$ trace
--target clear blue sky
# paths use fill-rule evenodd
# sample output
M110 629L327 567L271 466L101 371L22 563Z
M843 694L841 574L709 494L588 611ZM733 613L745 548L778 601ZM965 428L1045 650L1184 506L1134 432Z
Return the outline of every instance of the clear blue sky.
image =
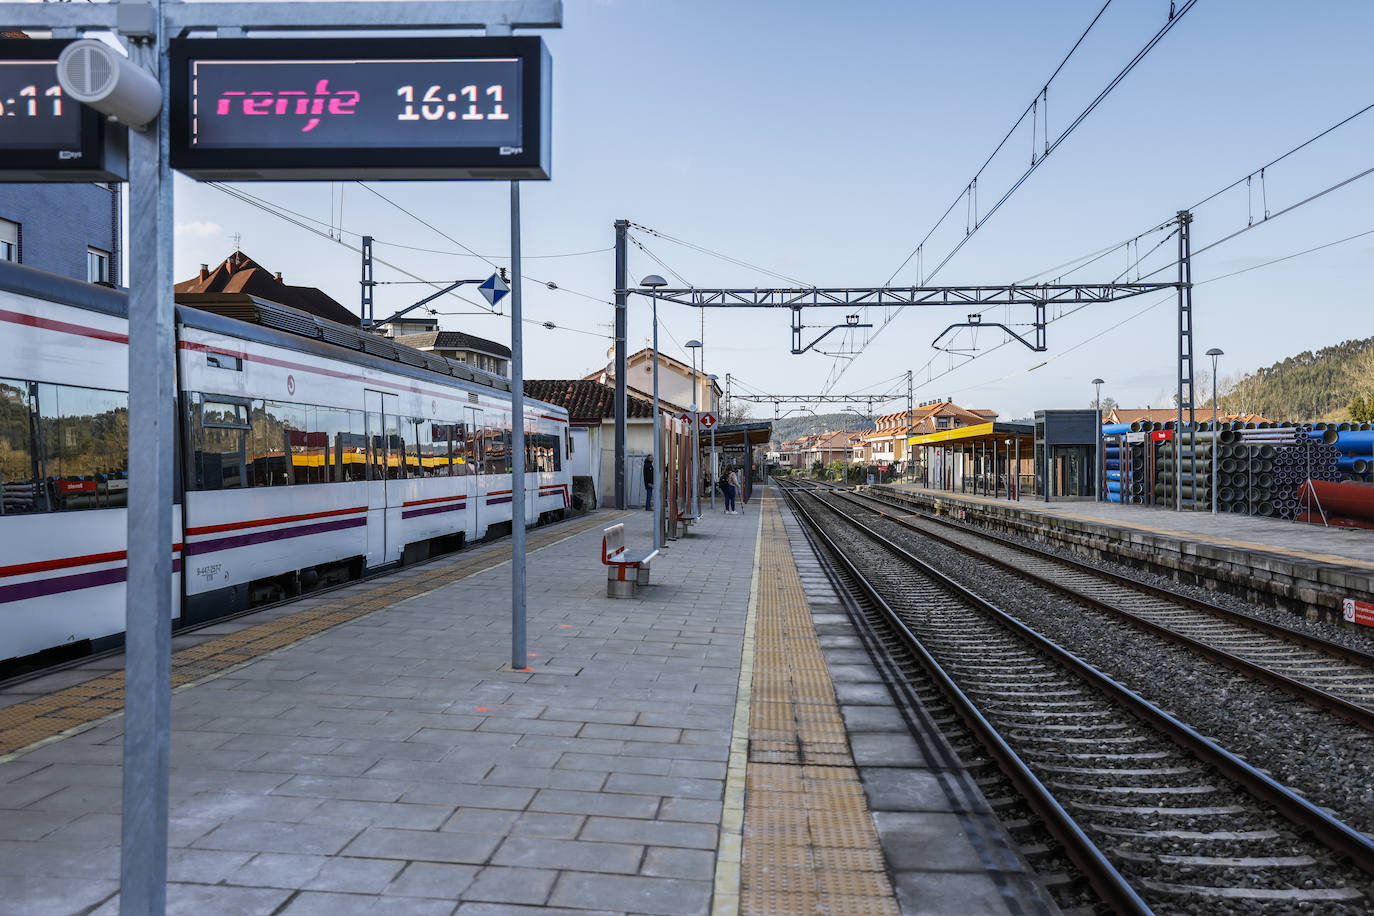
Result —
M594 254L526 260L525 314L587 333L526 326L526 377L577 377L603 364L610 344L613 220L623 218L819 286L882 285L964 186L1100 7L1101 0L945 3L682 0L566 0L564 29L544 33L554 60L554 179L522 185L525 255ZM1373 101L1370 73L1374 4L1337 0L1301 4L1202 0L940 273L935 283L1001 283L1019 280L1148 229ZM855 360L833 391L881 390L909 368L917 370L917 400L942 397L1019 418L1038 408L1087 406L1095 375L1124 407L1168 404L1174 377L1174 308L1171 300L1108 332L1158 299L1136 299L1090 308L1050 325L1048 353L1035 353L982 331L979 358L945 375L957 360L930 349L931 338L968 309L908 309ZM1306 256L1201 286L1195 292L1197 352L1223 347L1222 375L1373 331L1374 234ZM226 256L237 232L245 252L293 283L318 286L357 309L359 260L354 252L200 185L177 178L177 279ZM459 249L356 184L244 184L243 189L325 224L341 222L345 242L370 233L378 255L427 279L444 281L491 272L481 260L397 248ZM712 311L706 314L707 369L762 391L819 392L833 363L824 355L791 356L786 311ZM1374 175L1197 257L1194 280L1202 281L1374 228ZM1168 0L1115 0L1049 92L1049 129L1054 137L1166 21ZM453 238L502 264L509 249L506 183L379 183L381 192ZM1373 112L1268 172L1263 189L1273 212L1374 165ZM695 286L771 286L780 281L640 232L641 241ZM1250 212L1243 187L1197 210L1193 245L1197 249L1246 225ZM1024 127L979 186L983 208L1029 160L1032 138ZM696 311L663 307L663 352L686 359L678 345L701 333ZM508 319L472 314L442 316L444 326L507 341ZM378 288L378 314L424 296L420 285ZM1110 280L1126 268L1124 252L1074 275L1081 282ZM650 333L645 301L632 298L631 347ZM665 270L632 246L631 278ZM965 231L964 210L931 245L936 252ZM439 309L472 312L466 303L448 296ZM816 325L841 313L811 311L805 320ZM409 279L379 264L378 281ZM894 282L916 282L914 262ZM1253 214L1263 210L1256 181Z

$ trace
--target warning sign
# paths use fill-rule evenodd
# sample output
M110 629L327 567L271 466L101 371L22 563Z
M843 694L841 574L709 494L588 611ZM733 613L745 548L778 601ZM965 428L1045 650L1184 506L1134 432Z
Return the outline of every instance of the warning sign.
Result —
M1348 598L1342 601L1343 616L1345 621L1374 627L1374 604Z

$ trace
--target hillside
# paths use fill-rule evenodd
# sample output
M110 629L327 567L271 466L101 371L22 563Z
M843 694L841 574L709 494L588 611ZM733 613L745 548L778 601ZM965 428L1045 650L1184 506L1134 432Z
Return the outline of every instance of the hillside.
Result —
M782 442L797 439L808 434L839 430L860 430L873 428L873 423L853 413L847 412L832 413L813 415L809 413L797 414L773 421L772 442ZM768 419L765 415L757 419Z
M1357 340L1350 340L1314 351L1306 351L1255 371L1221 379L1218 401L1222 410L1229 412L1255 413L1280 421L1349 420L1351 401L1358 396L1368 397L1374 394L1374 337Z

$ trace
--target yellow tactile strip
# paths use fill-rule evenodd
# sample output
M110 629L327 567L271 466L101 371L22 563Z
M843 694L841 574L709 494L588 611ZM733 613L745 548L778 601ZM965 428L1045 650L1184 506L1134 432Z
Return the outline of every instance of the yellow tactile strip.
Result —
M174 653L171 662L172 688L185 686L344 623L509 561L509 541L488 550L461 554L423 566L417 574L398 580L385 576L378 585L327 600L321 604L273 619ZM70 730L123 710L123 672L112 672L54 693L0 708L0 758ZM592 516L527 534L527 552L536 550L619 518L625 513Z
M886 872L879 842L850 752L828 672L775 497L763 499L763 507L748 758L741 878L741 913L774 916L797 913L899 914Z

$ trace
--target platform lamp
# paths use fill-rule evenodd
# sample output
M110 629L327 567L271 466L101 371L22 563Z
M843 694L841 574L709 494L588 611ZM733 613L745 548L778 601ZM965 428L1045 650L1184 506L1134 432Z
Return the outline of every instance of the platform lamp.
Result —
M1223 350L1214 347L1206 351L1206 355L1212 357L1212 391L1213 409L1212 413L1211 492L1212 514L1216 516L1218 509L1218 458L1217 443L1218 439L1217 368L1218 357L1225 354ZM1181 480L1181 466L1179 476Z
M1103 476L1102 469L1105 463L1105 456L1103 452L1102 420L1101 409L1100 387L1105 381L1100 378L1093 378L1092 383L1095 387L1095 412L1096 416L1095 437L1096 444L1095 465L1096 501L1105 501L1105 494L1103 490Z
M641 279L640 286L651 289L652 309L652 338L653 354L652 377L653 425L653 446L652 451L655 478L654 485L654 528L653 545L654 549L662 549L663 504L662 467L660 460L661 422L659 392L659 356L657 310L657 290L667 285L667 281L660 275L652 274Z
M715 427L719 422L720 417L716 416L716 422L712 424L710 432L711 464L711 509L715 510L715 495L718 488L717 484L719 469L715 445ZM717 374L708 374L707 379L709 386L707 403L711 406L711 397L714 393L715 382L720 378Z
M700 516L699 469L699 414L700 406L698 401L699 391L697 364L697 356L703 345L699 339L691 339L685 345L692 353L693 376L692 381L693 387L691 412L693 420L692 438L693 444L692 474L693 514Z

